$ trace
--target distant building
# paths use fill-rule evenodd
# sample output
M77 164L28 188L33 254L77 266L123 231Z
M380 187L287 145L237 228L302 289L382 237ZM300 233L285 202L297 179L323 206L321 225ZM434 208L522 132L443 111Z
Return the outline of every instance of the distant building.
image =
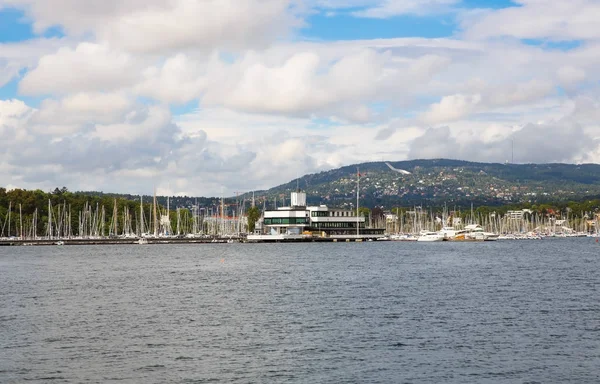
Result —
M398 215L391 213L387 213L386 212L385 217L386 222L390 223L391 222L397 222L399 218L398 219Z
M384 229L365 228L365 217L362 216L356 217L356 211L348 209L329 208L325 205L315 206L306 206L306 194L303 192L291 192L291 204L287 207L280 207L275 210L266 210L263 215L262 221L258 227L263 234L268 235L293 235L310 234L322 236L345 235L370 235L383 234Z
M511 210L507 211L506 216L507 217L512 220L521 220L525 217L524 216L526 213L531 214L533 210L528 209L525 209L521 210Z

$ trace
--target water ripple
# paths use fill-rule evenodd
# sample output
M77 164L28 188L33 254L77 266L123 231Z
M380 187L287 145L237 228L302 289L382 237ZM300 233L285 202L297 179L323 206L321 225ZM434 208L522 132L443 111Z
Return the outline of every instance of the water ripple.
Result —
M350 244L182 245L79 247L26 247L0 250L0 383L41 382L68 382L299 383L476 383L487 382L552 383L597 383L600 375L600 325L597 292L600 278L595 244L587 239L563 239L554 241L453 244L381 243Z

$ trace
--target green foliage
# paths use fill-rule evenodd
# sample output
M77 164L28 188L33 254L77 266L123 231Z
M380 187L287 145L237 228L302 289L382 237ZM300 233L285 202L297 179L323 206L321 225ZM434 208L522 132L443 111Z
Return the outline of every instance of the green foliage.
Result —
M362 216L368 218L371 213L371 210L369 208L365 207L359 207L359 216Z
M0 188L0 236L20 236L21 224L24 236L31 235L43 236L46 232L49 213L49 202L52 209L53 222L60 220L62 226L70 225L73 236L80 234L79 224L80 220L79 213L84 211L87 206L95 211L101 211L104 207L105 215L104 233L109 234L112 227L114 231L114 225L109 228L114 209L115 198L108 196L93 196L86 194L69 192L66 187L56 189L50 193L46 193L40 190L29 190L15 189L7 192L5 188ZM119 198L116 202L117 213L116 222L117 232L123 232L123 215L127 208L132 218L132 227L135 231L139 219L140 205L139 200L130 200ZM151 204L144 204L144 210L146 217L145 221L147 225ZM33 228L34 216L37 217L36 228Z
M428 160L414 160L388 163L394 168L409 171L408 175L393 170L384 162L363 163L304 176L299 179L256 194L259 199L268 199L294 191L298 186L305 191L310 205L322 204L349 208L356 202L357 168L360 168L360 205L372 208L380 205L389 210L393 207L432 206L441 206L445 204L466 209L472 204L476 207L484 206L497 207L514 204L525 207L535 205L574 202L600 198L600 165L592 164L573 165L567 164L514 164L480 163L442 159Z
M247 212L248 225L248 229L249 233L253 233L255 228L256 223L260 217L261 213L258 207L254 206L254 207L249 208Z

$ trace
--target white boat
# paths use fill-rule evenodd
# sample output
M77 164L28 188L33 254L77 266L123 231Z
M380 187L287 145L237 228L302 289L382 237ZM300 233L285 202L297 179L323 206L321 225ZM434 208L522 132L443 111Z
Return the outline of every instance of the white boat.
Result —
M485 232L481 226L477 224L472 224L465 227L466 232L465 234L465 238L470 240L489 241L494 241L498 239L499 235L491 232Z
M59 242L58 240L55 244L55 245L62 246L64 245L64 241L60 240Z
M464 240L466 231L453 228L454 227L443 227L439 232L440 236L441 234L445 240Z
M140 238L139 240L138 238L137 244L143 245L148 244L148 240L145 238Z
M444 235L438 232L422 232L417 239L418 242L432 242L443 241L444 239Z
M418 236L413 234L395 234L390 236L390 240L395 241L416 241L418 238Z

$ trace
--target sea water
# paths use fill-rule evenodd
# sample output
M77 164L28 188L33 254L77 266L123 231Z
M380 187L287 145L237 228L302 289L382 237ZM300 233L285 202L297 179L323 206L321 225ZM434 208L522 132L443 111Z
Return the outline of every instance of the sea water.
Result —
M59 383L444 383L600 383L600 245L590 238L532 241L508 241L469 243L364 242L358 243L146 245L35 247L0 247L0 383L42 382Z

